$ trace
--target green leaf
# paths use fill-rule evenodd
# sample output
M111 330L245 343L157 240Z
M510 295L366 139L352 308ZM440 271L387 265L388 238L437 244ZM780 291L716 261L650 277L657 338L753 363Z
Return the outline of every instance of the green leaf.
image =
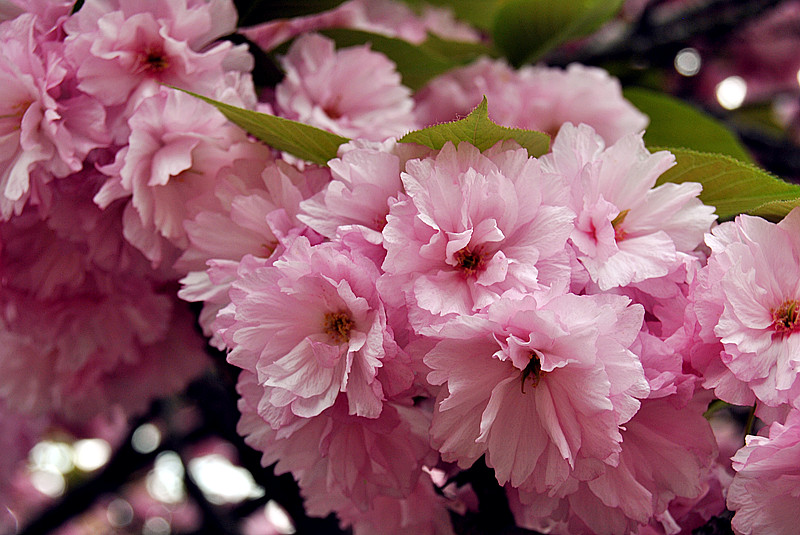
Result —
M240 27L250 26L277 19L304 16L330 10L341 4L346 0L304 0L300 1L294 0L233 0L240 18L238 23Z
M338 147L350 139L302 123L233 106L178 88L174 88L201 99L215 107L232 122L275 149L287 152L301 159L322 165L337 156Z
M757 208L749 212L752 215L756 215L775 222L779 221L785 217L792 209L800 205L800 193L799 197L791 200L779 201L773 201L762 204Z
M436 125L407 134L398 141L402 142L417 143L436 150L440 149L449 141L456 145L460 142L464 141L476 146L481 152L493 146L498 142L505 140L514 140L527 150L530 156L540 156L548 151L550 138L546 133L530 130L509 128L498 125L489 119L487 102L486 97L465 119Z
M624 96L640 110L651 118L644 136L645 145L652 146L682 147L704 152L724 154L749 163L754 163L747 150L730 130L711 116L698 110L678 99L655 91L639 88L629 88L624 91Z
M499 49L505 53L511 63L518 65L534 61L552 49L566 41L587 35L595 31L618 12L624 0L507 0L500 3L494 12L491 33L494 41Z
M800 205L800 186L786 182L755 166L722 154L709 154L681 148L667 148L676 157L677 165L666 172L658 179L658 184L669 182L677 183L690 182L699 182L704 186L700 198L704 203L715 206L718 217L723 220L732 218L741 213L760 216L773 220L778 220L785 216L793 207Z
M338 48L365 44L369 44L371 49L384 54L395 63L405 85L413 90L419 89L432 78L454 68L472 61L483 55L492 55L494 52L484 44L447 41L430 35L425 42L415 45L403 40L357 30L343 29L330 29L321 32L335 41Z
M457 18L466 21L476 28L487 31L490 30L495 12L503 0L405 0L406 3L413 7L420 9L427 4L451 9Z

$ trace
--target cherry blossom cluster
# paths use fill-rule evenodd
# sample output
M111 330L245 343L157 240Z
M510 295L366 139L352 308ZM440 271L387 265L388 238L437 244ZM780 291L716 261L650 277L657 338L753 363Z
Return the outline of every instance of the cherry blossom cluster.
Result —
M89 0L74 14L71 1L17 1L0 14L0 279L0 421L27 436L41 432L44 417L83 422L116 407L140 413L153 398L178 390L208 366L204 343L224 351L239 373L239 431L278 473L291 473L300 485L310 515L334 514L356 533L454 533L449 516L474 506L471 491L453 481L481 458L504 488L517 525L549 534L687 534L729 506L739 533L791 533L798 499L800 424L800 211L777 224L747 216L717 225L713 208L700 202L701 184L657 182L676 160L668 151L649 152L641 138L649 120L622 97L620 83L598 67L513 67L488 57L436 77L416 93L404 85L393 61L366 45L342 48L312 30L335 26L356 27L420 43L432 28L451 39L476 40L479 35L437 9L419 15L390 2L351 1L329 14L251 28L243 33L266 49L296 35L280 63L286 77L271 91L258 96L252 81L253 60L246 47L221 38L236 31L236 10L229 0ZM256 141L210 105L172 86L316 127L350 138L325 166L312 165ZM458 139L436 149L400 140L405 133L467 115L485 97L495 123L550 133L550 151L536 158L512 139L483 150ZM734 405L757 405L767 436L751 436L733 459L703 414L714 397ZM197 318L185 302L203 304ZM192 329L198 320L206 339Z

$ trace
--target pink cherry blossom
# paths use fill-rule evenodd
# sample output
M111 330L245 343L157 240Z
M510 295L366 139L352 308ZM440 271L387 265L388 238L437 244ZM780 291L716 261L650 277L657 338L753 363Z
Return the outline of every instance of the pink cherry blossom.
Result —
M127 146L118 152L114 163L102 169L111 177L95 197L95 203L104 208L117 199L131 197L125 216L125 237L156 264L160 263L171 246L183 249L188 243L184 222L193 215L190 205L197 214L206 203L216 207L215 191L218 187L218 174L238 159L252 159L264 161L269 157L261 145L250 140L242 130L228 122L223 115L204 102L183 92L164 89L154 95L143 100L128 122L131 130Z
M712 207L703 205L697 197L701 190L701 184L687 182L680 184L668 183L655 187L657 178L675 162L673 156L665 151L652 154L646 149L640 135L628 135L608 147L590 126L565 124L554 141L551 152L542 158L543 170L564 176L572 189L572 208L577 212L576 227L570 238L578 259L594 282L603 290L665 276L683 264L681 253L690 253L702 243L703 235L715 219Z
M457 148L448 142L437 155L426 159L409 161L401 176L406 193L391 204L383 236L387 253L383 268L388 275L380 288L389 300L404 301L410 306L409 318L414 328L427 335L448 317L458 314L473 314L488 305L507 290L513 289L523 292L552 285L567 288L569 273L566 240L572 229L573 212L567 207L568 199L565 184L560 177L542 172L536 160L515 144L499 144L483 153L467 143L461 143Z
M363 227L365 233L377 244L382 242L381 232L386 224L390 199L396 198L403 189L400 173L408 159L421 156L428 150L414 144L400 144L391 139L380 143L357 139L339 147L339 157L328 162L332 175L332 180L325 189L301 204L299 219L324 236L332 239L340 228Z
M394 63L382 54L371 51L367 45L335 50L333 41L317 34L308 34L296 40L281 63L287 75L275 90L275 110L278 115L325 129L344 136L380 141L390 137L398 137L418 127L412 115L413 102L408 88L402 85Z
M183 221L189 244L174 265L175 270L186 274L181 280L182 288L178 293L179 297L188 301L205 303L198 321L214 346L223 349L226 345L213 331L211 326L220 310L230 303L228 293L231 283L236 279L239 262L250 256L273 260L283 253L287 244L300 235L306 236L313 245L323 240L296 218L300 203L321 189L330 179L330 172L325 168L307 166L302 172L282 160L262 160L251 158L236 161L218 174L214 190L217 206L209 205L206 199L199 213L190 220Z
M710 426L700 412L703 400L678 410L672 405L669 398L643 401L640 411L624 426L619 462L615 466L605 465L602 472L592 479L568 485L562 498L522 490L510 492L510 500L519 526L565 535L613 535L637 533L640 528L654 518L674 526L666 510L670 501L677 497L696 498L706 491L705 483L709 468L716 455L716 444Z
M620 426L629 420L639 408L639 400L650 392L637 357L629 349L641 326L642 309L621 296L578 296L570 294L552 297L527 295L518 300L500 299L488 307L488 322L452 322L439 333L445 337L423 359L432 370L428 377L429 383L447 386L440 391L431 429L432 443L447 461L455 461L466 468L485 452L487 465L494 468L498 482L541 492L554 491L575 473L578 478L596 477L601 466L618 464L621 444Z
M424 42L430 33L451 40L471 42L479 41L481 36L474 28L454 18L453 14L450 10L425 4L420 15L404 4L390 0L350 0L329 11L302 17L272 21L249 28L239 30L246 36L265 50L271 50L283 42L302 34L329 28L349 28L398 38L417 44Z
M252 70L252 63L244 47L234 47L229 41L212 44L215 39L235 31L236 10L230 0L153 0L146 2L128 2L120 0L111 0L106 2L89 2L64 24L66 54L76 67L80 90L95 97L107 106L127 105L130 111L143 98L156 93L160 83L174 85L210 96L225 70Z
M797 512L800 501L798 482L800 478L800 413L792 411L785 424L774 423L769 427L767 436L747 436L746 445L733 456L733 467L737 472L729 489L727 502L729 508L735 512L732 525L737 534L744 535L767 533L778 535L788 535L797 532Z
M36 24L38 29L45 33L50 30L69 15L74 5L73 0L2 0L0 3L0 21L10 20L16 18L24 13L31 13L36 15Z
M85 96L70 93L67 81L70 75L57 44L50 43L47 47L35 27L36 18L29 13L0 24L0 78L3 88L3 100L0 104L0 218L6 220L13 214L19 214L28 200L39 205L43 202L39 190L54 177L62 177L81 169L83 158L94 148L107 141L107 135L102 127L106 117L103 110Z
M602 69L573 64L566 69L537 66L530 66L515 70L502 61L482 58L471 65L453 70L434 79L414 96L417 102L415 113L419 121L427 125L453 120L468 113L486 97L488 101L490 118L499 124L542 131L555 136L564 123L587 123L611 145L625 135L640 132L648 125L648 119L623 97L619 82Z
M300 235L274 264L255 268L249 273L242 273L230 290L231 305L221 312L224 328L219 332L230 350L228 362L258 373L259 382L264 385L264 408L270 415L262 414L276 429L299 417L306 418L318 415L333 404L341 391L348 400L350 414L372 418L380 416L385 396L378 370L395 357L397 348L386 322L386 313L374 285L379 274L377 266L365 256L332 241L312 247L307 239Z
M409 535L413 534L426 535L454 535L446 499L435 491L429 476L423 472L411 494L402 498L379 496L374 499L372 506L369 510L363 511L354 506L337 509L337 515L344 526L351 525L354 535Z
M341 398L318 416L299 419L288 434L282 430L275 431L263 417L264 391L255 373L245 370L240 374L237 390L241 396L238 404L241 416L237 429L249 445L263 453L262 463L265 467L276 462L275 472L279 474L289 472L297 479L305 496L308 513L317 516L325 516L339 508L355 507L366 511L380 496L399 498L409 497L419 482L423 460L431 453L427 437L428 415L407 405L407 400L400 403L386 403L378 418L366 418L349 414L348 403Z
M727 381L739 386L740 397L745 397L741 389L745 386L760 400L773 408L785 403L800 408L800 382L798 378L800 339L797 306L800 299L800 267L800 242L797 235L800 230L800 210L795 209L777 225L759 218L741 215L733 222L725 223L714 229L706 240L712 250L708 263L708 282L695 291L695 312L704 333L711 329L724 348L719 354L722 363L732 376ZM717 381L723 381L726 371L719 369L719 361L712 361L724 376Z
M4 402L0 401L0 427L3 431L0 441L0 447L2 447L3 455L0 459L0 507L5 508L11 505L12 499L8 494L13 493L13 484L15 473L23 466L31 447L41 438L45 431L49 421L48 417L42 416L32 418L26 414L21 414L9 409ZM11 533L14 529L6 515L0 515L0 528Z
M59 188L55 198L64 205L53 212L54 217L43 221L34 208L0 225L0 277L4 281L0 307L0 337L4 348L0 360L0 396L12 409L30 414L57 414L70 421L83 421L116 407L135 412L144 410L153 397L178 389L203 369L207 362L203 349L203 340L193 331L193 318L187 311L175 306L163 287L164 280L137 251L125 246L119 234L121 210L101 211L91 203L90 196L98 184L82 189L92 174L64 178L60 186L79 186L70 195ZM72 223L80 225L87 231L82 238L66 231L59 221L59 209L73 206ZM103 236L110 239L106 250L96 243ZM96 224L105 224L109 228L95 229ZM116 252L120 256L109 259Z

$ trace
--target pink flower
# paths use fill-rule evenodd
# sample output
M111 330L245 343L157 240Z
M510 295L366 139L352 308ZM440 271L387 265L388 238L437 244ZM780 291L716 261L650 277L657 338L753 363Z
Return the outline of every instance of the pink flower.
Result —
M402 39L417 44L424 42L430 33L451 40L475 42L480 40L481 36L474 28L455 19L451 11L445 8L424 5L420 16L405 4L391 0L349 0L332 10L308 16L268 22L257 26L240 30L246 36L265 50L271 50L283 42L302 34L329 28L350 28Z
M470 112L484 96L488 99L490 117L499 124L542 131L555 136L564 123L587 123L611 145L625 135L642 131L648 125L648 118L624 99L619 82L602 69L574 64L565 69L536 66L524 67L516 71L502 61L482 58L471 65L453 70L434 79L414 96L417 101L415 113L419 121L427 125L453 120Z
M350 414L372 418L380 416L385 396L378 370L394 358L397 348L386 322L386 313L374 285L379 273L376 265L366 257L337 243L329 242L312 247L306 238L298 237L282 257L269 266L257 267L234 283L230 292L232 304L221 312L224 327L220 334L231 350L227 359L234 365L256 372L265 391L262 417L277 429L299 417L306 418L318 415L333 404L341 391L347 397Z
M103 171L111 177L95 197L95 203L104 208L117 199L131 197L125 220L125 236L157 265L162 259L170 244L182 249L188 245L184 222L193 215L190 206L197 212L205 205L216 206L215 192L218 187L218 173L238 159L252 159L264 161L269 157L261 145L250 141L242 130L228 122L223 115L204 102L184 93L168 89L163 89L156 94L143 100L128 122L131 130L127 146L118 152L114 164L104 167Z
M81 169L83 159L89 151L107 140L105 131L95 123L103 124L105 117L103 110L84 96L70 94L66 80L70 74L61 55L59 45L40 43L41 36L35 28L36 19L33 15L25 14L0 25L0 82L3 88L3 99L0 105L0 219L7 219L13 214L19 214L28 199L38 204L43 201L38 190L55 176L62 177Z
M411 533L421 535L454 535L445 497L436 492L428 474L422 474L411 494L403 498L379 496L374 499L370 510L363 511L352 505L337 509L337 515L344 526L352 526L354 535L403 535Z
M243 71L251 69L252 65L243 47L234 48L230 42L212 43L215 39L235 31L236 15L233 3L228 0L158 0L142 3L111 0L106 2L89 2L64 24L66 55L76 67L80 90L95 97L107 106L127 105L131 111L141 99L157 92L161 83L172 85L210 95L225 71L233 65Z
M427 438L428 415L408 405L410 400L386 403L378 418L366 418L349 414L346 401L339 397L334 405L315 417L299 419L289 433L274 430L263 417L264 391L255 374L249 371L240 373L237 389L241 397L238 404L241 416L237 429L250 446L263 453L262 464L266 466L276 463L275 472L279 474L289 472L297 479L306 498L306 510L314 516L326 516L336 509L354 507L365 511L380 497L404 498L412 494L420 477L423 459L431 453Z
M0 21L11 20L25 13L31 13L36 15L36 21L37 29L45 33L54 28L58 22L67 18L74 5L73 0L3 0L0 4Z
M800 382L798 378L800 347L800 284L800 239L800 210L795 209L777 225L758 218L742 215L733 222L721 224L706 239L712 250L708 263L708 283L695 291L696 316L705 333L711 328L725 349L720 353L721 361L741 387L745 386L763 403L775 407L785 403L800 408Z
M551 152L542 158L543 170L564 176L572 188L571 206L577 212L576 227L570 238L578 259L601 291L664 276L681 267L683 259L680 253L691 253L702 241L703 235L715 219L712 207L703 205L697 197L702 188L698 183L666 184L655 187L657 177L673 165L674 157L665 151L652 154L646 149L640 135L627 135L608 148L590 126L565 124L554 141Z
M760 534L789 535L797 532L797 511L800 504L800 439L800 413L792 411L785 424L773 423L769 428L768 436L746 436L746 445L733 456L733 466L737 473L728 491L728 507L735 512L732 525L736 533L741 535Z
M3 349L0 356L0 397L15 410L33 414L53 413L72 421L83 421L117 407L136 412L145 410L150 399L177 390L205 367L204 340L193 331L194 317L177 306L161 288L164 282L139 253L122 243L119 206L102 213L89 198L97 183L91 184L91 173L62 179L54 190L59 204L53 218L42 221L34 208L0 225L0 277L3 281L3 291L0 295L0 337ZM84 233L68 232L62 225L60 209L72 212L70 222L84 229ZM77 191L66 193L70 186L77 187ZM103 236L108 243L98 244Z
M621 296L567 296L527 295L518 300L503 298L488 307L488 321L452 322L439 333L445 337L423 359L432 370L427 379L433 384L446 386L440 392L431 430L432 442L446 461L457 461L461 467L468 467L484 452L500 483L542 492L555 491L571 477L595 478L604 465L617 466L621 449L620 427L634 415L649 391L642 368L636 356L628 349L642 325L642 309Z
M332 239L339 229L347 229L354 225L363 228L365 233L378 245L382 242L381 232L386 224L390 199L396 198L403 189L400 173L408 159L426 151L413 144L399 144L390 139L380 143L356 139L339 148L339 157L328 162L332 175L332 181L318 194L302 203L299 219L324 236Z
M300 203L321 189L331 179L328 169L308 166L302 172L281 160L264 162L257 159L245 159L234 162L231 168L218 173L214 192L219 206L206 206L192 219L183 222L189 244L173 267L187 276L181 279L182 288L178 293L179 297L188 301L205 303L199 321L206 335L212 337L211 343L222 350L226 345L212 330L211 325L219 310L231 303L228 294L231 283L236 279L238 264L250 255L259 259L276 258L284 252L285 245L300 235L305 235L314 244L323 240L296 219Z
M637 533L640 527L654 520L675 525L667 512L667 505L677 497L691 499L698 498L707 490L705 485L709 468L716 456L716 444L708 422L700 413L708 400L699 400L682 409L676 409L668 398L644 401L639 411L625 426L622 432L622 447L617 465L604 465L601 473L588 481L571 482L562 498L520 489L518 494L510 493L511 503L519 526L565 535L613 535Z
M418 127L412 115L413 103L409 89L402 85L394 63L382 54L372 51L366 46L352 47L336 51L332 40L316 34L310 34L296 39L282 63L287 76L275 89L276 113L281 116L325 129L344 136L380 141L390 137L398 137Z
M409 161L401 175L406 193L392 203L383 235L387 253L383 268L388 275L382 283L381 290L388 299L405 301L410 308L409 317L413 326L423 334L428 334L449 317L461 314L472 314L487 306L506 291L513 289L521 292L551 286L566 287L570 270L565 240L572 231L573 212L567 207L567 190L561 177L542 172L537 162L515 144L499 144L483 153L467 143L461 143L457 149L449 142L435 157Z

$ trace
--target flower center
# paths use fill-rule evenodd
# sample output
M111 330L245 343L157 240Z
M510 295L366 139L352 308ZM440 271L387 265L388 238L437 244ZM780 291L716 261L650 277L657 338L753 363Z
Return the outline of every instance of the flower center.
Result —
M482 270L484 266L484 258L479 248L473 251L468 246L454 253L454 259L456 263L456 267L468 276L473 274L478 271Z
M615 241L619 242L625 239L627 235L627 232L621 228L621 226L631 209L627 209L619 212L618 214L611 222L615 232Z
M521 378L521 392L525 395L525 387L526 381L530 382L534 389L537 387L541 378L544 374L541 370L541 363L539 355L535 352L531 352L529 362L525 368L521 373L520 380Z
M324 319L324 331L337 343L349 342L350 337L350 332L353 326L353 322L347 313L343 312L330 312L325 314Z
M162 51L155 49L148 49L144 58L144 65L146 70L153 72L162 72L168 67L169 63L167 58Z
M328 116L330 118L334 120L340 119L344 114L340 108L341 102L341 96L337 96L332 102L330 102L323 106L323 110Z
M800 330L800 322L798 316L800 304L797 300L786 300L780 307L771 310L773 322L772 327L774 331L780 334L788 334Z

